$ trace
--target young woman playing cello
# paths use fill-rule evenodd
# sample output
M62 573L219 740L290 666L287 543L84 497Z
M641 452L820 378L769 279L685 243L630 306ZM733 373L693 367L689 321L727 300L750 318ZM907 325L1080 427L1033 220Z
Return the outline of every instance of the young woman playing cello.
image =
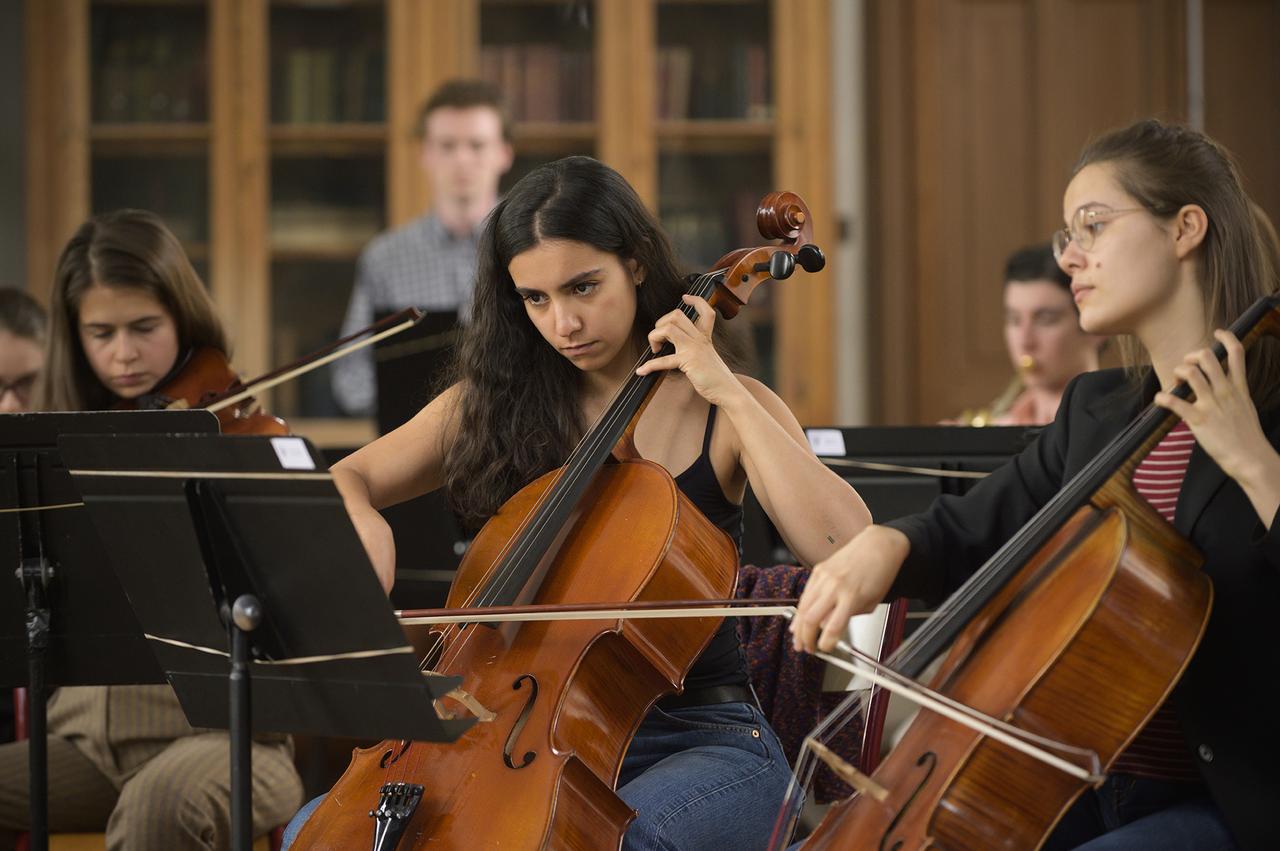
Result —
M1213 581L1215 602L1205 636L1173 695L1110 767L1111 775L1099 789L1089 791L1066 813L1045 848L1275 848L1280 836L1273 810L1280 793L1275 767L1280 751L1266 681L1280 665L1280 653L1269 628L1280 600L1280 362L1273 341L1265 341L1247 355L1226 327L1258 298L1276 292L1276 270L1229 154L1201 133L1146 120L1103 137L1086 147L1063 197L1064 229L1054 236L1059 263L1070 276L1082 326L1090 334L1131 334L1127 369L1084 374L1069 386L1056 419L1032 447L961 499L942 497L928 512L867 530L815 568L794 626L796 645L808 650L832 647L848 617L891 595L939 599L962 582L1152 400L1183 420L1137 467L1135 489L1205 555L1204 570ZM1192 404L1167 392L1184 380L1196 394ZM1217 340L1228 352L1221 366L1208 348ZM1080 694L1079 712L1089 713L1089 694Z
M140 210L122 210L90 218L71 238L60 257L51 298L45 368L36 386L36 410L105 410L152 393L176 371L188 353L205 346L226 353L225 334L206 290L176 238L156 215ZM61 688L49 699L49 825L54 831L105 831L110 849L230 849L229 735L191 729L169 685ZM302 801L302 784L292 762L292 747L282 736L256 739L252 750L255 833L262 834L283 823ZM7 848L6 831L27 828L26 742L0 747L0 848Z
M460 351L457 381L407 424L333 466L333 476L384 587L391 587L394 567L393 536L377 510L444 486L459 514L478 527L521 487L560 464L632 370L645 347L672 343L676 353L648 362L641 371L670 370L639 422L634 440L640 454L672 471L677 485L707 517L741 543L741 499L748 481L792 549L807 564L826 557L870 521L857 493L817 461L787 406L759 382L730 372L713 343L714 313L703 299L683 296L698 312L696 324L677 310L685 289L666 238L631 187L614 171L589 157L572 157L541 167L522 179L493 211L481 235L473 317ZM639 815L626 832L624 848L714 849L763 847L790 772L776 739L754 702L733 623L727 620L688 675L682 695L661 700L640 725L623 762L617 792ZM289 829L288 841L319 801L301 812Z

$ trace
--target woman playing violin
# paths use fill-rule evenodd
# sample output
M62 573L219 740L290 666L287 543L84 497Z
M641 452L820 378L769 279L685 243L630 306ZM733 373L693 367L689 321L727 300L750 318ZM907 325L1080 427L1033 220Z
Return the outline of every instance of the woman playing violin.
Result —
M1229 154L1202 133L1147 120L1103 137L1086 147L1063 197L1064 228L1054 237L1058 262L1070 276L1082 327L1091 334L1130 335L1126 368L1085 374L1069 385L1056 419L1024 453L962 498L942 497L924 514L869 528L814 570L794 627L797 646L831 648L848 618L890 595L939 599L963 581L1152 400L1182 420L1139 465L1133 477L1135 489L1205 555L1204 570L1213 581L1215 602L1204 638L1174 693L1112 764L1107 782L1086 792L1064 816L1045 848L1271 848L1280 840L1273 809L1280 792L1275 768L1280 752L1268 682L1280 659L1270 624L1280 600L1280 359L1273 341L1264 341L1246 357L1239 341L1223 329L1258 298L1276 292L1275 247L1267 245ZM1168 392L1181 381L1189 384L1195 401L1183 401ZM1227 350L1225 366L1209 350L1216 340ZM1089 713L1089 694L1080 694L1078 712Z
M43 405L46 410L104 410L145 396L164 383L192 350L209 346L225 355L228 351L224 330L207 292L176 238L154 214L139 210L121 210L92 218L77 231L62 253L52 296L48 368L43 385Z
M46 364L35 394L37 410L104 410L151 393L175 371L187 352L203 346L226 352L225 334L209 296L175 236L154 213L122 210L90 218L77 230L60 255L51 299ZM226 732L202 732L190 728L170 686L61 687L48 702L49 824L54 831L106 830L108 849L230 849L229 743ZM287 739L265 736L253 744L254 828L259 835L283 823L301 802L302 788ZM26 828L25 742L0 749L0 847L6 847L3 830Z
M825 558L870 521L858 494L816 460L787 406L759 382L732 372L716 349L713 311L703 299L683 296L698 311L696 323L680 312L684 287L665 236L624 178L592 158L572 157L541 167L522 179L493 211L481 236L472 320L461 346L456 381L407 424L335 465L332 473L383 586L390 589L394 567L393 536L377 510L443 486L460 515L477 527L522 486L564 462L574 445L628 377L646 346L674 345L674 353L648 362L640 371L670 370L638 423L634 441L640 455L671 470L678 486L706 516L740 543L743 493L748 481L796 555L811 563ZM726 621L688 675L682 695L661 699L636 732L622 766L617 793L638 815L625 835L625 848L709 849L762 847L790 773L777 741L755 704L733 622Z

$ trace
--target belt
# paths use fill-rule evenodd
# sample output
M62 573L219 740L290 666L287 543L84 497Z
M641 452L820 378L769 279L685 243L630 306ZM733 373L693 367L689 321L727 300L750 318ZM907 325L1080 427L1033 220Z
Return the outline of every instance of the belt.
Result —
M684 708L695 706L720 704L734 702L743 702L756 705L754 693L747 685L722 685L701 688L689 689L680 694L667 695L656 702L656 706L664 710Z

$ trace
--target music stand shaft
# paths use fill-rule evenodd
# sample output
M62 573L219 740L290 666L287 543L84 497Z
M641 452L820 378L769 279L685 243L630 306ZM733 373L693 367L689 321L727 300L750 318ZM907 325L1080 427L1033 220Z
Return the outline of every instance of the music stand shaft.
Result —
M231 635L231 666L229 680L231 742L231 800L233 848L237 851L250 851L252 844L252 739L251 680L249 664L249 633L257 626L262 614L256 598L248 594L238 597L228 618Z
M48 846L47 781L47 722L45 692L45 655L43 646L36 646L34 635L33 642L29 650L29 683L27 693L29 790L30 817L29 851L47 851Z

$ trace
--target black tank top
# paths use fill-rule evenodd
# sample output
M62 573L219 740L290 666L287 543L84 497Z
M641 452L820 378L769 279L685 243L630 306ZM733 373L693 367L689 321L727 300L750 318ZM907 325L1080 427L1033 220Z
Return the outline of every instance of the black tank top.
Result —
M709 410L701 453L694 462L673 480L684 494L708 519L732 538L740 557L743 531L743 509L726 498L714 471L709 452L717 411L714 405ZM742 651L736 627L736 618L725 618L706 650L695 662L686 679L684 691L726 685L748 685L748 677L745 657Z

